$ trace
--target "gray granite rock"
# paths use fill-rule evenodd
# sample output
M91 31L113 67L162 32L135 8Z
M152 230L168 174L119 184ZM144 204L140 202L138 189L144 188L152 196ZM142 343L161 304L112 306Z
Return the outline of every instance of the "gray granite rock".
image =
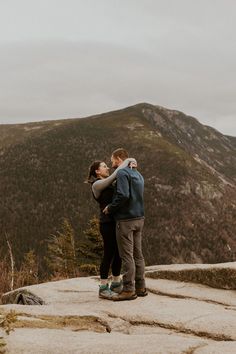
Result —
M2 303L5 304L13 304L32 305L42 305L45 303L44 302L39 296L35 295L32 291L28 291L28 290L24 288L22 289L17 289L17 290L6 293L2 296Z
M114 302L98 298L98 281L96 277L78 278L30 286L22 289L44 301L43 305L37 306L27 305L23 306L15 303L0 306L1 313L13 310L18 314L18 319L15 325L15 331L8 336L4 335L8 352L13 354L28 353L67 353L121 353L125 352L134 353L178 354L182 353L207 354L236 353L236 292L232 290L215 289L205 285L174 280L147 278L148 296L131 301ZM147 272L155 272L162 268L171 271L181 271L181 265L148 267ZM208 270L207 265L182 265L182 269L195 269ZM213 266L217 268L229 268L229 264ZM15 299L16 291L14 295L8 293L8 299ZM231 266L234 270L235 263Z

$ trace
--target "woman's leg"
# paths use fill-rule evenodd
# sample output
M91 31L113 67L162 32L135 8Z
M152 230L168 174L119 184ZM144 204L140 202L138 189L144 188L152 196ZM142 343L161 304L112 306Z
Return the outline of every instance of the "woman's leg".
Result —
M100 226L100 232L103 238L104 250L104 252L100 267L100 270L101 284L99 288L99 297L107 299L112 300L113 294L114 294L109 287L108 282L108 278L109 272L112 262L114 258L115 251L113 237L114 239L114 224L116 223L101 223Z
M116 236L116 227L115 223L113 223L112 234L112 246L114 250L114 256L112 262L112 269L113 281L117 282L120 281L120 277L121 269L122 262L120 257L117 243Z
M104 250L103 256L100 267L100 274L101 280L106 280L108 279L109 271L115 254L114 239L113 241L114 235L114 223L112 222L110 223L101 223L100 226L100 232L102 236L103 240Z
M120 257L117 243L116 236L116 227L115 223L113 223L111 229L111 239L112 243L111 247L113 248L114 252L114 256L112 262L111 269L112 267L112 281L110 287L110 289L114 292L119 293L122 291L123 285L120 274L121 272L121 266L122 262Z

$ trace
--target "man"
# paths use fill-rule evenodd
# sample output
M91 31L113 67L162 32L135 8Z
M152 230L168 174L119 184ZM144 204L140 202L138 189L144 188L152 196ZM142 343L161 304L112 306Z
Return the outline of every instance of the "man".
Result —
M105 215L109 213L113 215L116 221L116 234L118 247L124 270L123 281L123 289L121 293L113 296L113 300L117 301L126 300L132 300L137 298L137 296L146 296L147 294L144 277L145 269L145 265L142 250L142 233L144 222L144 213L143 200L144 180L142 176L138 171L136 167L129 166L122 169L117 172L116 187L112 202L104 210ZM125 149L119 148L113 152L111 157L112 167L117 168L129 156Z

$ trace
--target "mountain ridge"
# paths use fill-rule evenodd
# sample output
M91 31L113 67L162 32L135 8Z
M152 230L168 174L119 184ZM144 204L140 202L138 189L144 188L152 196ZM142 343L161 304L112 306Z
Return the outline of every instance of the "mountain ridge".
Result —
M54 121L27 123L0 127L0 216L1 238L7 232L14 245L14 251L19 262L24 253L31 248L36 249L41 259L45 253L45 240L60 227L61 218L68 217L75 231L77 241L84 239L83 232L90 218L97 213L97 206L92 199L90 190L84 183L90 162L98 158L108 163L111 152L118 147L123 146L137 159L140 170L146 181L145 197L146 217L144 236L144 250L147 264L189 262L221 262L235 259L236 245L235 233L236 183L236 147L233 143L236 139L231 139L216 131L203 125L195 118L190 118L182 112L142 103L127 108L83 118L66 119ZM7 252L3 246L2 253Z

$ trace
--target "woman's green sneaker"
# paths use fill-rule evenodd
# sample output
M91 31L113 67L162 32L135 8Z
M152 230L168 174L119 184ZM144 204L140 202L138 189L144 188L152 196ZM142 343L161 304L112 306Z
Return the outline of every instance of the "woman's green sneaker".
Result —
M116 294L112 291L111 291L108 284L104 285L100 285L99 288L99 297L102 298L110 300L112 300L112 297Z
M110 289L111 291L119 294L123 289L123 282L122 280L119 282L111 282Z

